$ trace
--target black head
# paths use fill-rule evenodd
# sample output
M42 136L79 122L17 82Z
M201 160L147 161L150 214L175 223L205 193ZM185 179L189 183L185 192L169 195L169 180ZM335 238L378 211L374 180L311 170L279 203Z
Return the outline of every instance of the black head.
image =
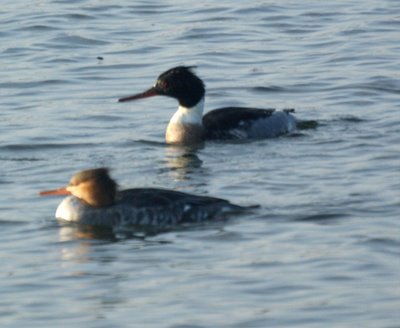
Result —
M177 99L180 105L187 107L193 107L205 96L205 86L202 80L193 73L192 68L194 67L184 66L179 66L170 69L160 75L157 80L155 85L151 88L144 92L136 95L119 99L120 102L134 100L159 95L168 96Z
M186 107L192 107L198 103L204 96L205 92L205 87L203 81L193 73L192 68L194 67L183 66L179 66L162 73L158 78L155 87L162 92L163 95L172 97L178 100L180 104Z

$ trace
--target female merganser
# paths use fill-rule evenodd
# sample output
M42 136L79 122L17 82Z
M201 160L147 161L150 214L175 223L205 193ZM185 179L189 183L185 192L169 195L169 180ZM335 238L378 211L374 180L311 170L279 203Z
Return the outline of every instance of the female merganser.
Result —
M226 107L213 110L203 116L205 86L202 80L192 72L192 67L179 66L168 70L159 76L154 86L144 92L131 96L120 98L118 102L123 102L160 95L167 96L174 98L179 102L179 108L170 120L166 132L166 142L176 144L191 144L200 142L204 140L251 139L256 139L276 137L294 131L296 127L296 118L291 114L293 110L276 111L272 109L266 109L235 107Z
M221 218L226 213L240 212L250 208L233 204L226 200L212 197L200 196L166 189L148 188L139 188L117 191L117 183L110 177L107 168L96 168L82 171L74 175L67 186L56 190L42 191L39 195L70 195L61 202L56 211L56 218L84 224L109 226L124 225L135 225L165 227L185 223L192 223Z

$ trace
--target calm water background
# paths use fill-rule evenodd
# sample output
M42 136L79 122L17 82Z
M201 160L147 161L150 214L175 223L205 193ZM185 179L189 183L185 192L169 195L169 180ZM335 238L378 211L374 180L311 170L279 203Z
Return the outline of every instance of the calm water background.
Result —
M0 327L355 327L400 327L400 4L399 0L301 1L99 1L2 0L0 11L0 274ZM212 224L151 235L133 231L100 232L59 225L53 217L59 198L38 198L37 191L64 185L75 171L98 166L109 166L122 187L155 186L223 197L239 204L261 204L261 208L251 214ZM197 65L197 72L207 83L206 111L220 106L243 105L258 107L296 108L298 118L319 120L320 127L295 136L247 143L212 142L197 150L166 146L163 142L166 124L178 105L172 99L154 98L127 104L117 104L116 98L146 89L165 70L178 64Z

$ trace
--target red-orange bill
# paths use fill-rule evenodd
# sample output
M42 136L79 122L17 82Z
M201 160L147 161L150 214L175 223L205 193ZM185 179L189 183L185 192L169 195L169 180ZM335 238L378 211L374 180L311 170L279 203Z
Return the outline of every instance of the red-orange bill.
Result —
M71 193L65 188L61 188L59 189L43 191L39 192L40 197L41 196L54 195L70 195Z
M129 96L118 99L118 102L123 102L130 101L138 99L146 98L159 95L159 92L155 89L157 88L152 87L146 91L132 96Z

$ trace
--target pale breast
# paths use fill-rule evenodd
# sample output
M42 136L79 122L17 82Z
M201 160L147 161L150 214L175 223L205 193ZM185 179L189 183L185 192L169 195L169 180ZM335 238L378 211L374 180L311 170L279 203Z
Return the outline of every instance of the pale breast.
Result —
M202 126L195 124L191 124L173 123L171 122L168 126L166 132L166 142L173 144L192 144L202 142L204 134Z

